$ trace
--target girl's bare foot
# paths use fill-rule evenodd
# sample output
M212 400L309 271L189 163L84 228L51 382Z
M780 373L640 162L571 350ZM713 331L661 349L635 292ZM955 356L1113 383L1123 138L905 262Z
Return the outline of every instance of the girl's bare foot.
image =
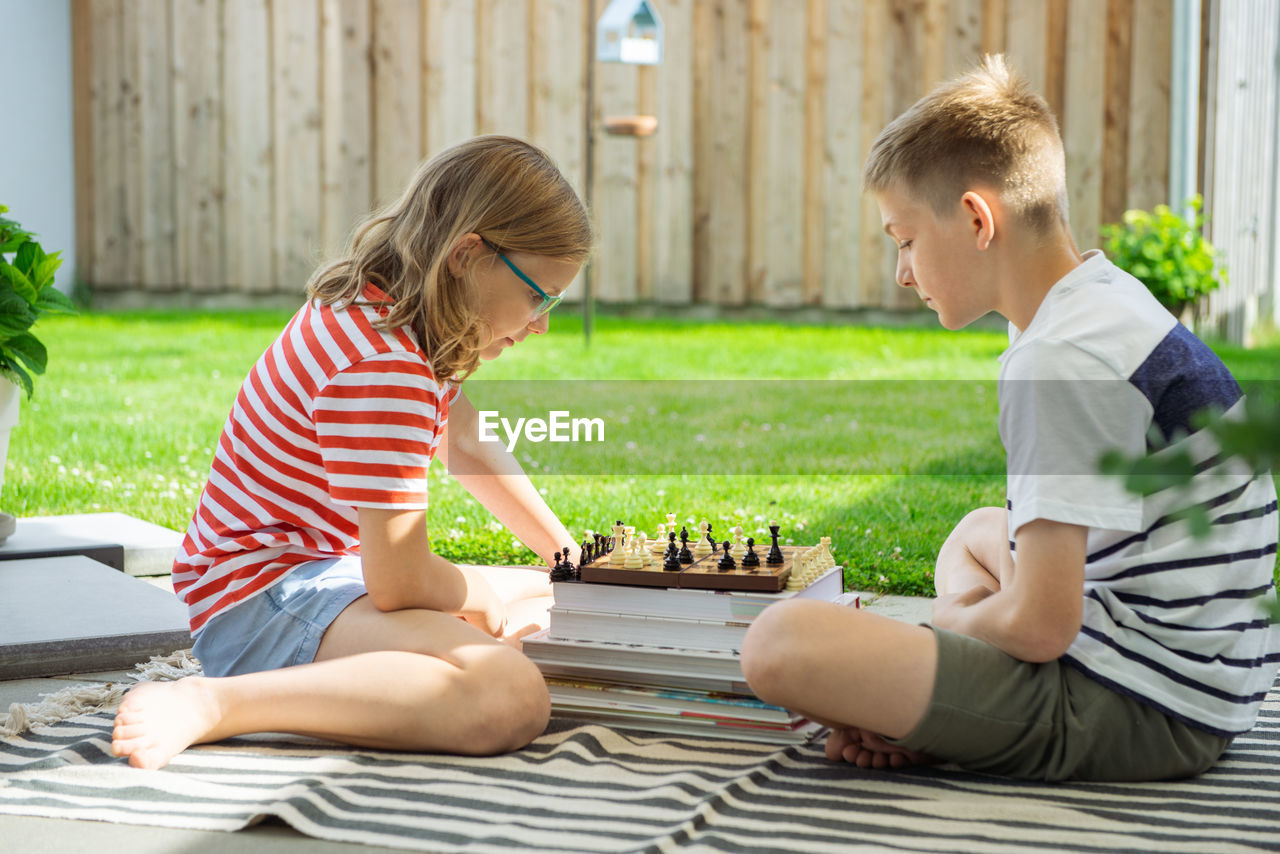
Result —
M898 769L920 764L933 764L939 762L934 756L918 751L911 751L885 741L882 737L869 731L853 727L833 728L826 743L826 757L833 761L846 761L863 768L886 769Z
M221 709L205 677L193 676L170 682L144 682L135 686L125 695L118 709L113 730L112 751L114 755L128 758L129 764L137 768L159 769L192 744L207 740L221 719Z

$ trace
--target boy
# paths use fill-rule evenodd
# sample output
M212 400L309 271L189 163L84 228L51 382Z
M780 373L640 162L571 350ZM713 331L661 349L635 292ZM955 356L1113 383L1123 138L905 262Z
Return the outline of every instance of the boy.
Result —
M1010 346L1001 357L999 427L1008 457L1007 507L974 510L959 523L938 553L931 629L823 603L790 601L769 608L754 622L741 651L745 677L762 699L805 712L831 726L826 755L868 767L897 767L937 757L973 770L1029 779L1148 780L1194 775L1212 766L1236 734L1249 730L1280 663L1280 633L1267 619L1262 597L1271 595L1277 536L1276 494L1272 480L1216 458L1207 433L1194 433L1190 415L1206 406L1239 409L1240 389L1217 357L1164 310L1141 284L1094 251L1079 254L1067 224L1064 154L1057 125L1045 102L995 56L974 71L933 91L887 127L872 146L863 183L878 199L885 230L898 247L897 282L916 291L948 329L958 329L994 310L1010 321ZM1172 490L1145 497L1127 493L1117 477L1097 475L1098 460L1107 449L1140 455L1154 431L1204 464L1188 495ZM1203 502L1214 524L1204 540L1167 515L1190 501Z

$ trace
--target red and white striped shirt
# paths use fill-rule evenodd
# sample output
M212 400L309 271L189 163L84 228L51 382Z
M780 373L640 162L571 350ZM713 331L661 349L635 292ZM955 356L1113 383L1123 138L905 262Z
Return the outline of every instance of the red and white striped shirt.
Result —
M173 568L174 589L187 604L193 635L217 614L268 588L292 568L307 561L359 553L357 507L420 509L427 507L427 470L439 444L455 389L440 386L410 329L379 331L373 325L386 308L356 304L340 310L314 303L303 306L251 370L239 392L216 449L209 478ZM389 301L379 288L367 285L362 300Z

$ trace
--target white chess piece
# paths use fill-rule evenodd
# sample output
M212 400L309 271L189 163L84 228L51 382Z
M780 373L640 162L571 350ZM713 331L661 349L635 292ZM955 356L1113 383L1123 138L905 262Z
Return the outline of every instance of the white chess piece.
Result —
M642 562L642 566L651 566L654 561L648 545L648 539L646 534L642 532L635 536L636 543L635 550L640 557Z
M714 549L709 539L709 523L704 519L699 524L699 537L693 549L695 555L704 556L711 553Z
M740 561L746 554L747 550L741 525L737 525L732 530L732 546L730 552L731 556L736 560Z
M625 527L621 524L617 524L612 527L613 533L613 550L609 555L608 565L611 567L619 567L623 566L626 558L625 547Z

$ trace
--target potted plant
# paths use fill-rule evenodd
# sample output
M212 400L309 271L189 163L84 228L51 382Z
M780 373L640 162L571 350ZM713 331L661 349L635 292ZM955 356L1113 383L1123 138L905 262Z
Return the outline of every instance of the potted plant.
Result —
M43 374L47 364L47 349L29 330L43 314L72 314L77 311L70 300L54 287L54 275L61 263L60 252L46 253L31 233L22 229L18 223L5 217L8 208L0 203L0 487L2 487L10 433L18 422L19 388L30 398L34 391L33 376ZM0 542L13 532L13 517L0 513Z
M1177 317L1211 291L1227 283L1227 275L1220 252L1203 235L1202 197L1196 194L1188 203L1194 213L1190 220L1174 212L1166 205L1158 205L1152 211L1129 210L1124 213L1122 223L1103 225L1100 230L1107 253L1114 263L1144 283L1161 304Z

